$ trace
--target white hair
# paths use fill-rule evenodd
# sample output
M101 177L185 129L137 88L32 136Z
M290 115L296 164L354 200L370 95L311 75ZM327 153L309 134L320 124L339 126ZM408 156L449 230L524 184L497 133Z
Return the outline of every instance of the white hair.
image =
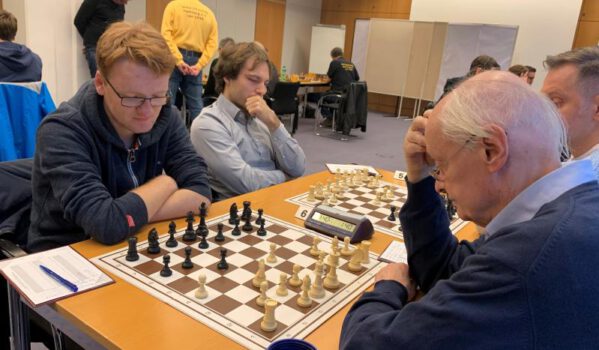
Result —
M481 75L463 82L459 87L452 91L442 110L441 131L449 140L458 143L464 143L474 137L479 138L488 137L487 127L492 124L500 126L509 134L509 130L515 128L526 130L527 134L547 150L560 154L567 139L565 126L553 103L546 97L533 89L519 79L514 80L501 75L509 73L502 72L500 76L506 79L486 79Z

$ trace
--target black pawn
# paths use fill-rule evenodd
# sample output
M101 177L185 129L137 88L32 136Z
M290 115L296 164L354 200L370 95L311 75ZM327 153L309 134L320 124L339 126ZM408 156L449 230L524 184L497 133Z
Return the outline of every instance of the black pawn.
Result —
M201 232L201 240L198 246L201 249L207 249L209 246L209 244L206 239L207 233L208 232Z
M223 234L223 228L224 226L222 222L217 224L217 234L215 237L215 241L220 242L224 241L225 240L225 236Z
M185 259L183 263L182 264L182 268L187 269L191 269L193 266L193 264L191 260L191 252L192 250L190 246L187 246L184 251L185 251Z
M225 270L228 269L229 266L225 258L226 258L227 253L227 249L223 248L222 247L220 251L221 259L217 266L217 269L221 270Z
M241 220L251 219L252 212L251 207L251 202L249 201L244 201L243 204L243 209L241 217Z
M241 233L239 226L240 220L239 222L239 218L237 218L234 223L235 225L233 229L231 234L234 236L239 236Z
M176 232L176 225L174 221L170 221L172 222L169 225L169 238L166 242L165 245L168 247L175 247L179 244L178 243L174 236Z
M390 213L387 219L390 221L394 221L396 220L395 213L396 209L398 209L394 206L391 206L390 209Z
M147 252L150 254L156 254L160 253L161 249L159 245L158 238L158 234L155 228L152 228L149 233L148 236L148 245Z
M264 226L265 225L265 221L263 218L260 223L260 227L257 232L257 235L260 236L266 236L267 232Z
M182 238L184 242L189 242L194 241L196 240L196 236L195 232L193 228L193 224L194 220L193 213L192 211L189 211L187 215L186 221L187 223L187 227L184 234Z
M242 230L245 232L250 232L254 229L253 228L251 221L251 217L247 217L246 216L244 225L242 226Z
M170 261L170 257L168 254L163 256L163 261L164 265L162 270L160 271L160 275L163 277L168 277L172 275L172 271L169 266Z
M238 208L236 203L233 203L230 207L228 223L232 225L235 224L235 221L238 217Z
M262 217L263 213L263 209L261 208L257 210L258 216L258 217L255 222L256 225L260 225L262 220L264 219Z
M136 261L139 259L139 255L137 251L137 245L136 247L137 241L137 237L133 236L128 239L128 245L129 247L127 252L126 259L128 261Z

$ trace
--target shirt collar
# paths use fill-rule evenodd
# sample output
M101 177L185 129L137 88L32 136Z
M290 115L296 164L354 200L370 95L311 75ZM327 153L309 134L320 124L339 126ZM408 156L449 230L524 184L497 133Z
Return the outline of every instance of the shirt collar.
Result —
M564 193L575 187L588 182L596 180L596 176L594 172L590 161L586 160L570 162L544 176L529 186L515 197L511 202L498 213L485 228L485 238L488 238L502 228L509 225L523 222L532 219L543 205L556 199Z
M252 118L247 118L244 112L232 102L225 97L224 94L220 94L220 95L215 103L217 103L226 116L230 118L234 121L240 123L244 125L247 124L247 120Z

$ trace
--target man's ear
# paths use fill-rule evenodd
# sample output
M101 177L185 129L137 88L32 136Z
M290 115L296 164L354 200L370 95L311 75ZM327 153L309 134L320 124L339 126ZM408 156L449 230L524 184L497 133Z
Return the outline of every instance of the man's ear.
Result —
M593 109L594 115L593 113L593 118L595 121L599 121L599 94L593 97Z
M497 172L507 163L509 152L507 133L503 128L494 124L487 127L486 130L489 136L481 139L484 154L483 155L487 169L491 172Z
M96 90L99 95L104 96L105 92L106 84L105 86L104 80L99 70L97 70L94 79L94 83Z

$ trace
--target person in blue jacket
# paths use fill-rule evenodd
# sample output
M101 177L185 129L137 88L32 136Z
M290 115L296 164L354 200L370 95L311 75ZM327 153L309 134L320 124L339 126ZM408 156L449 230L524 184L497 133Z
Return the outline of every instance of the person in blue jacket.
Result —
M72 99L61 104L56 111L44 119L38 130L32 177L33 201L27 247L28 251L39 251L91 238L103 244L113 244L122 241L148 223L183 216L189 211L197 212L202 202L210 204L211 197L204 161L194 150L178 111L168 103L168 82L175 63L166 43L160 34L148 24L119 22L110 26L100 39L97 48L98 69L94 79L84 84Z
M39 56L23 45L13 42L17 32L17 19L12 13L0 9L0 82L28 82L41 81L42 71L42 62Z
M595 270L599 263L599 234L599 187L590 160L573 161L561 166L560 153L565 137L564 126L552 103L510 72L484 72L463 82L437 105L428 118L419 117L414 120L404 142L407 171L408 200L399 212L408 254L408 264L399 263L389 264L376 275L374 290L366 293L353 305L344 321L340 342L341 349L592 349L599 345L599 334L590 330L599 328L599 275ZM443 202L436 191L444 192L454 201L459 217L485 227L485 233L473 242L460 242L452 235ZM418 287L425 294L418 300L413 300Z

